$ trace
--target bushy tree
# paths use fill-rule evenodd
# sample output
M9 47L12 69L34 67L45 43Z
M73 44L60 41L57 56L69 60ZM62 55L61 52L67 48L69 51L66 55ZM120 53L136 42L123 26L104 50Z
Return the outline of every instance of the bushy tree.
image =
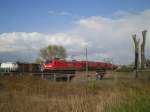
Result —
M38 62L39 64L40 61L49 60L56 58L65 59L67 55L66 50L63 46L57 45L50 45L44 48L42 48L40 49L39 58L35 60L39 61Z

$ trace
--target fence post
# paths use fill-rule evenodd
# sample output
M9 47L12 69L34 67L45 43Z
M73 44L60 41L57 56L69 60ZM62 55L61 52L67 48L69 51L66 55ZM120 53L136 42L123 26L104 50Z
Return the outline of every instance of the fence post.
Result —
M54 81L56 81L56 74L54 74Z
M42 71L41 78L44 79L44 75Z
M67 80L69 83L70 79L70 74L67 74Z

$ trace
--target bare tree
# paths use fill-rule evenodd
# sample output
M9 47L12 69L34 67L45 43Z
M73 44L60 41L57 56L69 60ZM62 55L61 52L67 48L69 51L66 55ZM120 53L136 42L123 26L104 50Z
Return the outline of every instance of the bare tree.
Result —
M147 69L148 67L150 70L150 59L147 59L146 62Z
M141 45L141 69L144 69L145 61L146 61L145 56L145 51L146 37L146 33L147 31L145 29L143 32L142 30L143 41Z
M135 48L135 61L134 68L136 71L136 79L138 77L138 73L139 63L139 47L140 39L138 40L137 41L136 34L132 35L132 37L134 42Z

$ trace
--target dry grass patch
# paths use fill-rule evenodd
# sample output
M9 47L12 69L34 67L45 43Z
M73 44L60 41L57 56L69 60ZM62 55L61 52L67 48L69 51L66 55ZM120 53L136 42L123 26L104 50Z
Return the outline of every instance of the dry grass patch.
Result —
M150 93L150 82L149 82L142 80L136 80L132 79L128 80L127 78L119 80L111 79L105 79L101 81L76 82L75 81L71 82L52 82L47 80L43 80L39 78L35 77L27 76L22 77L16 76L17 77L2 76L4 77L0 77L0 112L104 112L119 111L117 112L124 110L125 106L127 108L132 108L132 104L136 102L132 99L135 99L136 97L140 98L135 100L139 102L148 97ZM150 103L149 100L145 100L144 105L148 103ZM148 104L145 108L143 106L142 109L143 109L147 108ZM138 105L140 109L140 103L136 104ZM126 111L124 112L129 112L130 110L130 109ZM133 106L134 109L136 107L134 106ZM128 104L130 105L125 105Z

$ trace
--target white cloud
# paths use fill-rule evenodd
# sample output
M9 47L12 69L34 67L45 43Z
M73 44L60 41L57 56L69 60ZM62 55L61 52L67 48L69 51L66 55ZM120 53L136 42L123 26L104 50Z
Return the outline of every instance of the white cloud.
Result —
M58 11L50 10L47 12L51 15L55 15L68 16L73 16L73 14L69 12L63 11Z
M61 14L59 15L68 16L73 16L72 13L67 12L63 11L59 13Z
M58 11L50 10L49 9L48 14L52 15L61 16L65 16L73 18L77 18L75 19L79 18L83 18L83 16L80 16L76 14L70 13L72 12L62 11Z
M149 34L150 28L150 10L144 10L146 11L135 13L126 12L120 11L115 13L112 18L110 18L99 16L93 16L85 18L85 17L75 22L76 23L74 27L66 32L60 32L53 34L49 34L34 32L29 33L23 32L4 33L0 34L0 48L1 46L0 52L7 51L27 50L31 50L36 51L41 48L46 46L49 44L53 44L64 45L67 49L70 55L71 54L75 54L79 59L80 57L84 58L84 48L81 46L88 43L88 47L89 59L95 59L95 60L107 58L113 58L115 62L120 63L129 63L133 61L134 55L134 47L132 39L132 34L136 33L138 37L142 39L141 31L146 29L147 31L148 29L147 37L146 52L146 56L150 58L150 32ZM70 13L64 12L63 13L59 13L59 14L66 15L70 15ZM55 14L54 10L49 12L51 14Z
M48 13L53 15L54 14L56 13L52 10L49 10Z
M95 49L96 52L101 52L102 54L106 54L108 53L116 62L127 63L133 61L134 55L134 48L132 40L132 34L136 33L139 39L140 37L142 41L142 36L141 31L146 29L147 31L148 29L147 38L146 54L150 59L150 44L149 46L150 41L149 36L150 38L150 32L149 34L150 28L150 10L145 10L147 11L140 12L138 13L120 12L120 15L118 15L114 18L109 18L98 16L94 16L82 19L81 19L77 22L78 28L76 32L80 32L83 38L84 37L86 41L91 41L92 45L91 51Z
M34 32L29 33L23 32L15 32L11 33L4 33L0 34L0 45L1 47L0 52L5 52L3 51L7 52L11 51L26 50L39 50L41 48L45 47L50 44L56 45L54 44L61 45L62 45L66 47L71 45L75 45L79 46L83 43L85 43L86 42L82 39L78 38L73 38L71 37L67 34L63 33L49 34Z

